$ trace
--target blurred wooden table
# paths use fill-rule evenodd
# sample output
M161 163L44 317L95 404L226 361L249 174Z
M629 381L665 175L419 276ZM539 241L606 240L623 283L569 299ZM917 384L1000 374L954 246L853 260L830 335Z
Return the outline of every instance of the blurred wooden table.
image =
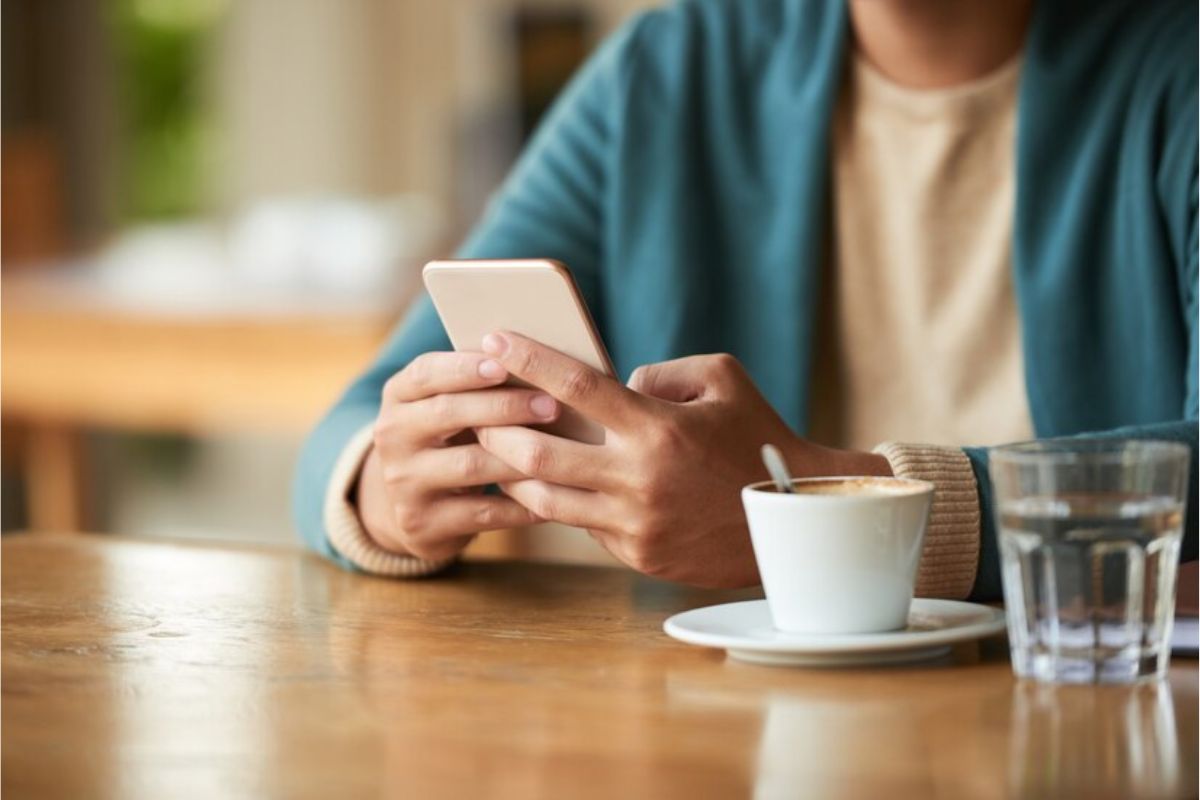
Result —
M51 305L23 306L3 305L3 413L38 422L133 430L196 434L255 432L294 434L306 432L380 346L396 313L359 318L349 315L291 314L255 319L233 316L192 318Z
M4 280L2 315L2 410L6 423L18 423L31 529L68 530L87 525L81 432L90 428L173 433L198 436L249 432L302 436L373 355L398 315L395 309L363 313L341 313L285 308L274 313L174 314L131 309L72 288L70 282L34 273Z
M473 562L440 579L399 582L346 574L306 555L276 551L159 544L88 537L26 535L6 538L2 547L2 788L5 797L656 797L1163 797L1195 794L1197 776L1197 663L1177 660L1167 684L1139 687L1041 687L1012 680L1003 639L962 646L943 662L903 668L808 671L751 666L725 660L723 653L680 645L660 633L663 619L679 610L745 595L687 590L614 569Z

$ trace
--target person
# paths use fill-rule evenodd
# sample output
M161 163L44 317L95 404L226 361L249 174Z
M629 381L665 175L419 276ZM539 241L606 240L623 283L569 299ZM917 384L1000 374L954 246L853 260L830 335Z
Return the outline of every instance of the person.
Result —
M313 432L300 459L295 489L296 522L309 545L346 566L384 575L424 575L449 564L478 531L550 519L585 528L617 558L641 572L703 586L743 586L758 582L738 489L764 477L758 446L774 442L799 476L892 474L931 480L937 487L916 590L926 596L997 598L1000 584L985 446L1037 437L1132 437L1185 441L1195 452L1197 436L1197 11L1195 2L1120 0L848 0L844 3L777 0L687 0L637 16L600 48L565 90L458 255L467 258L553 257L571 266L625 385L512 332L496 331L474 352L453 353L428 299L421 299L376 359ZM585 446L526 427L553 418L565 403L606 427L606 443ZM1183 558L1196 557L1196 481L1192 479ZM533 388L505 384L512 375Z

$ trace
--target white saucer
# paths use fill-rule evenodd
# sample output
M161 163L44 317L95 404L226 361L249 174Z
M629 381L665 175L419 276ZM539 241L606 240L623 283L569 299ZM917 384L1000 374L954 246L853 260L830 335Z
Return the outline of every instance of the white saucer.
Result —
M774 629L766 600L744 601L696 609L675 615L664 621L664 631L675 639L692 644L726 649L731 658L758 664L812 666L839 666L899 663L935 658L948 652L951 644L996 634L1005 628L1005 619L1002 610L967 602L918 598L912 601L907 629L871 634L825 635L786 633Z

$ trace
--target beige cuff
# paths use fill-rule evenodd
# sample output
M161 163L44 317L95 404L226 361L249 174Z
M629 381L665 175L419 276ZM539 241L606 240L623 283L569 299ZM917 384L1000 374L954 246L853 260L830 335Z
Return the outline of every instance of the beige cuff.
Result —
M876 447L874 452L886 457L896 477L913 478L928 481L935 485L934 497L915 589L918 596L960 599L968 596L975 583L981 543L980 512L976 480L970 461L963 451L957 448L895 443L888 442Z
M362 526L355 506L351 500L351 493L356 485L363 462L372 444L373 425L368 425L356 433L345 446L336 462L327 488L323 511L323 519L326 535L335 550L363 571L373 574L387 576L417 577L427 575L443 569L456 559L428 560L394 553L384 549L373 541Z

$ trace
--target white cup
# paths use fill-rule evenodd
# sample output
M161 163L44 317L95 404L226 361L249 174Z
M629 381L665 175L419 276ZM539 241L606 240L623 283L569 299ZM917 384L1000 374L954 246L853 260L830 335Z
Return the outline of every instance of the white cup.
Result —
M905 479L840 477L795 480L796 494L779 493L770 481L749 485L741 491L761 580L774 623L780 631L814 634L852 634L881 632L905 628L934 488L929 482ZM848 491L840 493L805 493L822 485L829 490L836 484Z

